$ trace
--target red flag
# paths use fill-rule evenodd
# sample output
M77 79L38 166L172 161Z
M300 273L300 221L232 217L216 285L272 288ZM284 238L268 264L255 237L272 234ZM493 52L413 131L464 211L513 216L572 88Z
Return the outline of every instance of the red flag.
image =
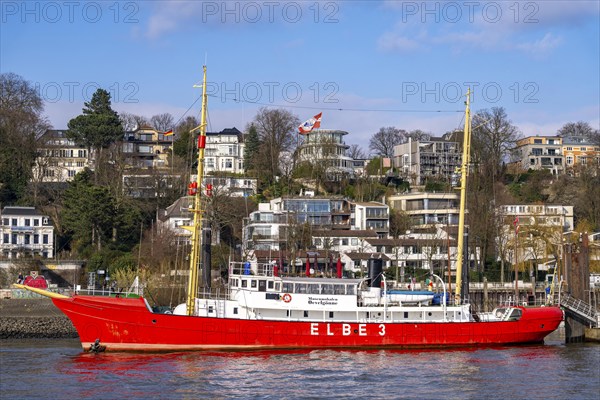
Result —
M518 216L516 216L513 222L513 225L515 229L515 232L518 233L519 229L519 220Z
M321 122L322 112L309 119L302 124L298 127L300 135L301 134L305 134L309 133L314 129L316 129L320 127Z

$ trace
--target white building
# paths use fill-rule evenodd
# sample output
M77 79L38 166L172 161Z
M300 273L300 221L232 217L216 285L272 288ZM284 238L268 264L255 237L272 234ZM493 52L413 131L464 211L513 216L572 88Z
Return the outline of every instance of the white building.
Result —
M39 155L36 159L33 169L33 180L38 183L47 182L64 182L71 181L77 173L81 172L85 167L91 167L90 155L87 149L81 146L76 145L74 141L66 137L66 130L48 130L38 139Z
M35 257L50 258L54 257L54 228L48 216L40 214L34 207L6 207L2 210L0 230L0 250L2 257L11 259L25 257Z
M224 129L220 132L206 132L205 162L205 173L209 174L215 172L236 173L244 173L245 169L244 164L244 155L245 145L243 141L243 134L236 127Z
M460 206L460 194L457 190L456 192L440 192L436 193L430 192L415 192L396 194L388 197L388 202L392 209L400 210L409 215L413 226L420 226L436 224L441 224L458 225Z
M440 181L451 181L457 168L459 168L462 160L461 147L459 143L455 141L447 140L444 138L433 138L423 141L414 141L410 140L406 143L394 146L394 152L393 165L400 170L400 176L406 179L413 185L425 185L428 179Z
M327 178L331 180L338 180L344 177L353 178L355 173L354 166L354 160L350 157L346 156L346 151L350 147L345 144L343 138L349 132L338 130L315 129L309 133L301 135L305 141L298 147L299 162L306 162L314 164L324 165Z

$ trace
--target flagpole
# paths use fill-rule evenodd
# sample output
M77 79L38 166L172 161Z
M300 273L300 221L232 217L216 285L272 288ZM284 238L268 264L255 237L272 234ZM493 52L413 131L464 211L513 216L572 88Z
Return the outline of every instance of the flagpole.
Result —
M515 305L518 305L519 299L518 278L518 238L519 230L518 219L518 215L515 220L515 245L514 243L515 251L515 265L514 269L515 273Z

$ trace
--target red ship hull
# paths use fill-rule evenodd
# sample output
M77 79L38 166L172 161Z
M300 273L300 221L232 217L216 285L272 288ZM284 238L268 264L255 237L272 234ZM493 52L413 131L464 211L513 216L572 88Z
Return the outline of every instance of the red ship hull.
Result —
M83 348L87 350L99 338L101 346L108 351L157 351L224 350L306 348L337 348L436 347L505 344L539 343L550 333L556 329L562 320L562 311L557 307L546 307L522 308L522 317L517 321L477 322L372 323L310 322L256 320L184 316L152 313L143 299L115 298L77 295L67 299L53 298L54 304L69 317L78 332Z

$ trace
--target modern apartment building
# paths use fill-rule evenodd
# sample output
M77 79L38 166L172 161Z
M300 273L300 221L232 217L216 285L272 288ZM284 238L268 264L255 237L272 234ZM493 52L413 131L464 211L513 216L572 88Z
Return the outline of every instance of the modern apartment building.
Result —
M447 140L444 138L431 138L430 140L422 141L414 141L410 140L406 143L395 146L394 150L393 167L400 169L400 176L407 180L412 185L425 185L428 179L432 179L450 182L458 167L460 167L462 157L461 152L461 147L458 142Z
M344 199L335 199L312 197L279 198L272 200L268 203L260 203L257 211L251 213L245 221L243 242L244 249L279 250L293 241L299 242L304 238L310 240L314 231L331 230L354 230L371 231L374 237L386 237L389 230L389 207L382 203L373 202L365 203L354 203Z
M460 195L458 191L456 192L441 192L437 193L429 192L413 192L397 194L388 197L388 202L392 209L400 210L409 215L413 226L420 226L436 224L451 225L458 225L460 206Z
M159 169L169 167L172 159L172 155L173 135L167 135L152 128L143 126L135 131L125 133L121 148L123 154L129 167L134 168L150 168Z
M557 136L531 136L517 141L516 146L512 152L513 161L517 163L522 169L526 170L530 169L537 170L546 169L550 171L555 175L563 174L564 170L564 158L562 152L562 138Z
M298 149L299 159L300 162L307 162L316 165L321 165L325 168L326 178L333 181L345 178L353 178L355 174L355 169L354 160L346 155L349 146L345 144L343 138L349 132L338 130L315 129L309 133L301 135L303 140Z
M1 212L0 239L0 253L2 257L12 259L33 257L50 258L54 257L54 228L48 216L40 213L33 207L4 207Z

